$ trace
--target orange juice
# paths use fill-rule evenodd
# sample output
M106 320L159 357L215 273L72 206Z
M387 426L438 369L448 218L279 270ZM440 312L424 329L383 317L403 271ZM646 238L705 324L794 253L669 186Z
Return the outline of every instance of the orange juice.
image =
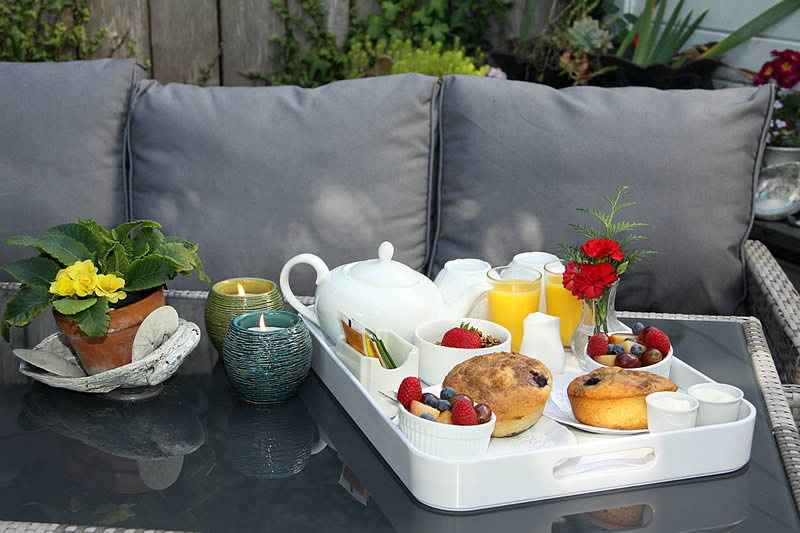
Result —
M489 312L490 320L507 328L511 334L511 348L513 352L518 352L523 336L523 321L531 313L538 311L540 294L540 280L538 277L535 281L521 280L490 280L493 288L488 292Z
M560 334L563 346L569 346L573 334L581 320L582 312L583 308L582 301L576 297L562 285L562 276L559 274L548 273L545 286L545 294L547 305L547 314L560 317Z

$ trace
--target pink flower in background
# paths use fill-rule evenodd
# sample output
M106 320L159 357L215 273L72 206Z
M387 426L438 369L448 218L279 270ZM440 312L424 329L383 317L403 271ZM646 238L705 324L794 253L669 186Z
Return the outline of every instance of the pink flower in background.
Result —
M490 68L487 74L487 77L495 78L500 79L507 79L507 76L505 72L499 68L495 67L490 67Z

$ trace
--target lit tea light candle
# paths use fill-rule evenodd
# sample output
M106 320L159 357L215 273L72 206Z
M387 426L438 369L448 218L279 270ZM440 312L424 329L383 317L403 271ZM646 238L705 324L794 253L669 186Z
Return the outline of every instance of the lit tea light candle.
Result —
M246 296L247 294L242 284L241 283L237 283L236 285L238 294L238 296Z
M282 329L281 327L267 326L265 322L265 315L261 313L259 320L259 325L254 327L249 327L248 330L253 331L265 332L272 331L276 331Z

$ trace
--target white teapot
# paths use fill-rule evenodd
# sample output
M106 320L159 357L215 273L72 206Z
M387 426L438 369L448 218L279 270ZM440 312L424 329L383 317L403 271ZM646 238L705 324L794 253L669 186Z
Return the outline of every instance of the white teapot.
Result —
M394 248L390 242L386 241L379 245L378 258L346 264L330 270L321 258L313 254L306 253L295 256L284 265L280 275L280 287L286 301L305 318L320 326L331 339L336 339L341 333L338 312L356 320L372 330L385 329L393 330L411 343L414 339L414 330L421 323L438 318L461 318L467 316L475 301L490 288L486 283L477 284L465 292L455 301L446 305L438 288L429 278L405 265L392 260ZM290 270L296 265L303 263L312 266L316 271L315 310L301 304L291 290L289 283Z

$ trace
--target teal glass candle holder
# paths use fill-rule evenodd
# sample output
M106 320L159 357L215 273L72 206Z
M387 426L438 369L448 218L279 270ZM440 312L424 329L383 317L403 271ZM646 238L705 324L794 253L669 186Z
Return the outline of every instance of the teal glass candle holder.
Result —
M265 404L280 402L296 394L308 374L311 365L312 343L309 331L301 317L291 312L268 310L248 312L233 319L224 338L222 357L225 370L231 383L242 399L252 403ZM275 328L264 331L258 330L261 316L267 328Z
M240 277L219 281L213 285L207 299L204 316L207 333L215 348L221 353L226 332L232 320L237 316L250 311L277 310L284 310L285 305L283 297L275 282L266 279L249 277ZM239 296L237 285L242 285L245 295Z

